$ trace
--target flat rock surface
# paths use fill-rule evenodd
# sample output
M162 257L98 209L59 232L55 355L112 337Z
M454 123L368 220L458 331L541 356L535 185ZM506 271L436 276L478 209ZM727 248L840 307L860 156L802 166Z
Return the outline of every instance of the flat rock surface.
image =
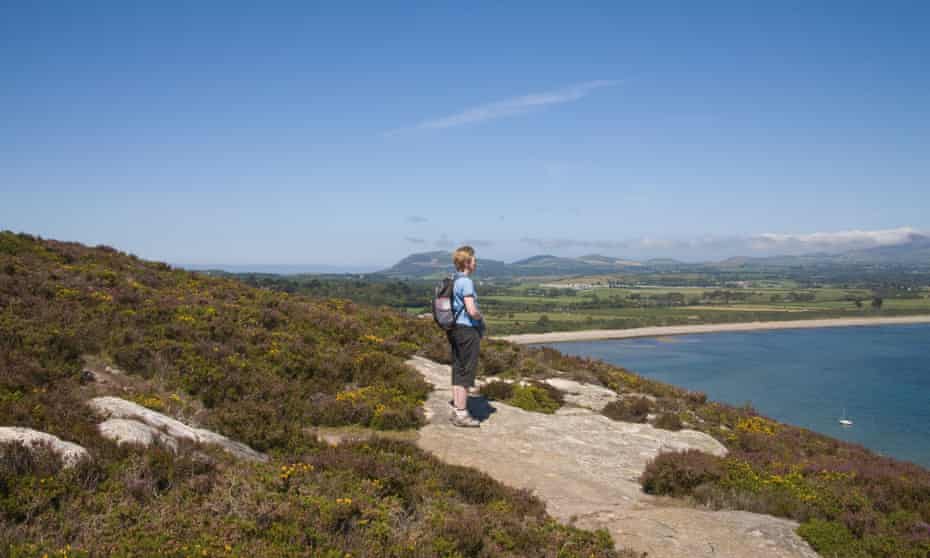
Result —
M44 432L22 427L0 427L0 442L21 442L25 445L31 447L39 445L47 445L62 461L64 466L69 467L74 465L79 461L89 457L87 450L80 445L62 440L56 436Z
M100 425L101 434L110 437L118 442L149 443L156 437L173 445L182 438L197 443L215 444L241 459L267 461L267 456L242 443L208 430L189 426L173 418L130 401L112 396L104 396L91 399L87 403L96 411L109 419ZM113 424L112 419L123 419L123 422Z
M562 408L554 415L533 413L478 397L469 398L469 410L482 421L481 428L458 428L449 424L450 368L416 356L408 362L436 387L424 405L429 423L421 429L417 444L449 463L473 467L513 487L530 489L546 503L548 512L557 519L586 528L604 528L610 531L619 546L647 552L650 558L682 557L769 558L817 557L816 553L795 532L797 522L741 511L714 511L695 508L681 501L643 494L637 480L647 462L661 451L693 448L724 456L726 449L709 435L689 430L675 432L657 429L650 425L616 422L583 407ZM587 395L584 402L597 406L608 394L561 384Z

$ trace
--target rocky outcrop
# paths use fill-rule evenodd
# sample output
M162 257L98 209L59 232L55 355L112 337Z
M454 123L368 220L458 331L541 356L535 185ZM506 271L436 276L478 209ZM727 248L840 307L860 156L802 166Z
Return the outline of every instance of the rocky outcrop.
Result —
M103 437L115 441L120 445L128 443L140 445L146 447L158 442L175 451L177 450L177 439L158 429L137 420L118 418L110 418L98 425L98 430Z
M796 522L764 515L738 511L713 511L688 505L683 501L646 495L637 481L647 462L662 451L693 448L723 456L727 450L711 436L692 430L666 431L648 425L613 421L593 411L616 397L610 390L560 379L548 381L568 393L567 402L574 403L549 416L474 397L469 400L470 411L482 420L481 428L455 428L448 422L450 391L450 368L416 356L408 362L436 387L425 404L429 424L422 428L417 444L449 463L474 467L513 487L529 489L546 502L548 512L558 519L587 528L609 529L618 545L648 552L650 558L695 557L812 558L818 556L795 532Z
M216 445L240 459L267 461L268 457L244 444L208 430L189 426L173 418L130 401L112 396L104 396L91 399L88 403L92 408L107 419L97 427L102 435L119 443L134 443L148 446L157 440L175 449L179 440L186 440L191 442Z
M44 432L22 427L0 427L0 443L19 442L30 448L41 446L47 447L59 457L65 467L72 467L80 461L90 457L86 449L77 444L62 440L56 436Z

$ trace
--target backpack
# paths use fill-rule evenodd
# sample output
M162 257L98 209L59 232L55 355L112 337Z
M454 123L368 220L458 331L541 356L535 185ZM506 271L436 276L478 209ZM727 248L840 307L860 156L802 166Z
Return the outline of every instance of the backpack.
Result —
M434 295L432 303L432 311L434 320L439 327L446 331L450 331L455 328L457 319L464 309L464 305L458 312L453 312L454 285L455 281L454 277L445 277L436 286L434 290Z

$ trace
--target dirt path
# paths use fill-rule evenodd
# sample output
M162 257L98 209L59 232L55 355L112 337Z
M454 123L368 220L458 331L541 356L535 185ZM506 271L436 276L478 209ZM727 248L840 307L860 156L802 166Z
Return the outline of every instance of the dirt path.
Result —
M670 432L644 424L615 422L585 407L567 406L554 415L532 413L500 403L472 397L469 401L471 412L483 420L481 428L457 428L449 425L449 367L416 356L408 362L436 387L425 404L429 424L421 429L417 444L449 463L474 467L511 486L529 489L546 502L548 512L559 520L587 528L607 528L619 546L648 552L649 558L696 557L751 558L812 558L818 555L795 534L796 522L748 512L702 510L673 499L652 497L641 492L637 479L647 462L661 450L695 448L721 455L727 450L708 435L694 431ZM583 393L567 398L579 404L598 399L596 391L604 388L575 384Z
M494 338L520 344L553 343L557 342L668 336L706 333L755 331L781 329L797 329L834 327L892 325L930 323L930 316L910 316L875 318L848 318L797 320L675 326L662 326L622 329L585 330L534 334L519 334Z

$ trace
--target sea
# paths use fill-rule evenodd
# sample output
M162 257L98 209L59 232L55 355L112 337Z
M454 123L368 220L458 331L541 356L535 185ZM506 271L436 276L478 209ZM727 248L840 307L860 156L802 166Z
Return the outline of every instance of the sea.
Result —
M657 380L706 393L711 399L737 405L749 403L763 415L867 447L877 453L913 462L930 469L930 324L714 333L668 337L557 343L547 345L567 354L597 358ZM849 428L838 423L844 417L854 422Z

